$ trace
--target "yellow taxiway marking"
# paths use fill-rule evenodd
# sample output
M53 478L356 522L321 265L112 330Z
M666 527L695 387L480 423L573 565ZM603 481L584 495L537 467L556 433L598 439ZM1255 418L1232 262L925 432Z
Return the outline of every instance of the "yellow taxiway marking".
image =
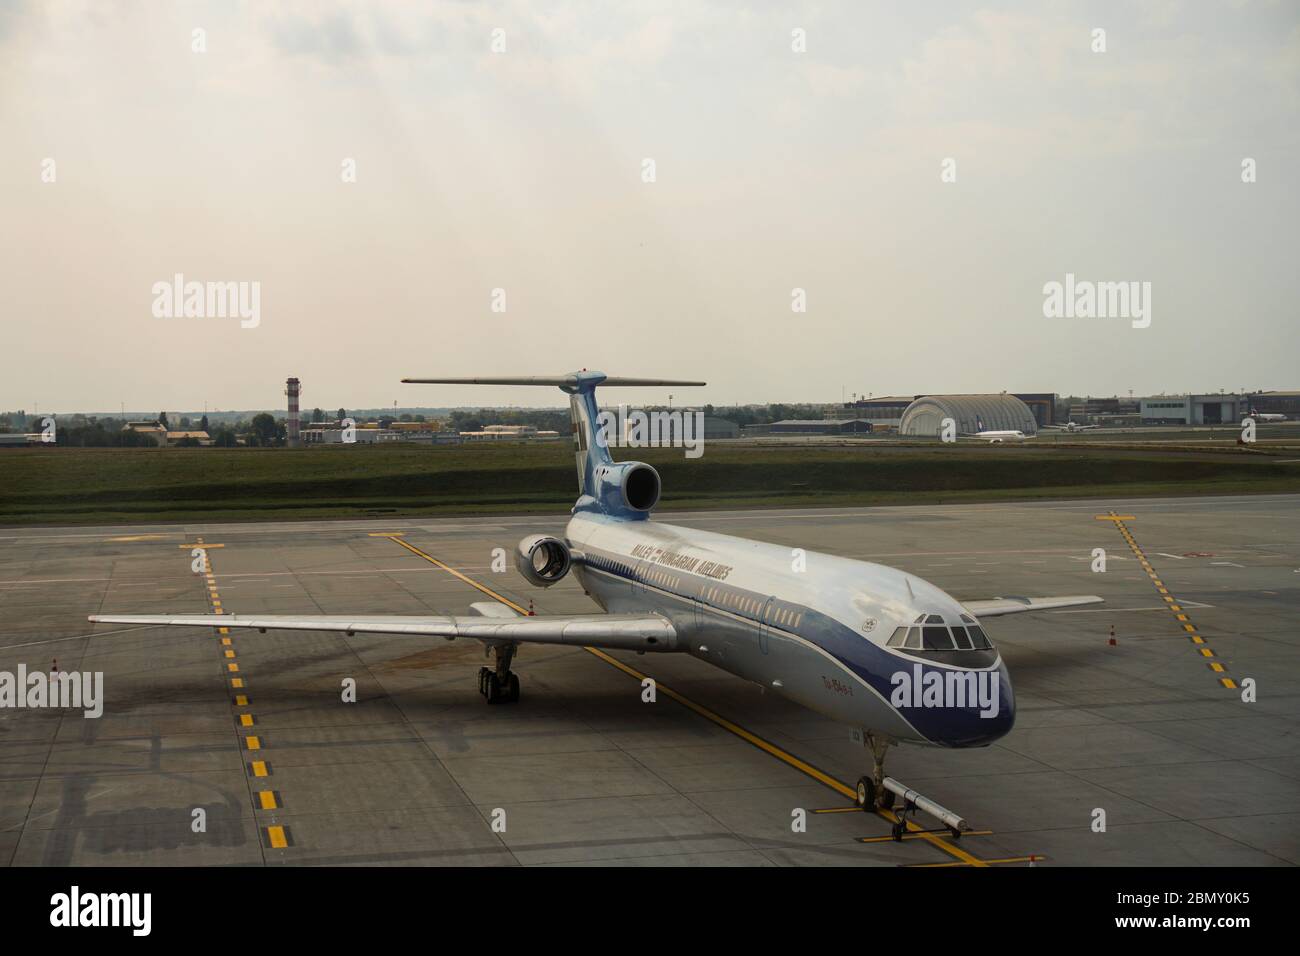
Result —
M1034 855L1017 857L990 859L982 862L990 864L1035 863L1047 859L1043 856ZM905 868L951 868L969 865L961 862L941 862L939 863L917 864L905 865Z
M402 531L397 531L395 532L376 532L368 533L368 536L377 537L396 537L405 535L406 532Z
M221 639L221 644L224 646L231 646L232 642L231 638L225 637Z
M240 725L244 727L250 727L254 726L254 719L252 715L246 713L239 715L240 721Z
M236 662L232 662L227 664L228 672L233 673L239 672L239 666Z
M855 789L729 720L656 681L657 691L676 701L683 706L851 800L857 799ZM446 571L501 603L525 615L527 611L515 602L407 542L393 537L394 542ZM951 843L923 830L913 822L907 821L908 832L912 833L939 849L955 857L964 864L979 867L986 866L984 862ZM585 651L641 682L647 679L646 675L594 647L584 647ZM891 811L878 808L874 811L892 824L898 822L898 817Z
M278 802L276 791L264 790L256 793L259 803L260 809L267 810L279 809L282 805Z
M249 701L246 695L235 695L234 701L235 705L241 707L249 706Z
M285 826L276 825L267 827L266 832L270 848L278 849L285 848L289 845Z
M250 751L256 751L261 749L261 742L259 736L249 735L244 738L245 746Z
M1198 633L1196 627L1180 605L1165 586L1163 581L1150 565L1141 549L1123 522L1127 520L1134 520L1133 516L1112 514L1106 515L1096 515L1098 519L1112 520L1147 572L1151 581L1175 618L1203 658L1216 658L1215 653ZM1226 673L1226 667L1217 661L1213 661L1207 666L1216 673ZM1229 689L1234 689L1236 685L1231 678L1220 678L1220 684Z
M253 776L261 778L269 776L269 767L265 761L253 761L250 766Z
M887 836L867 837L858 838L858 842L867 843L884 843L895 842L892 834ZM976 836L993 835L993 830L968 830L962 832L962 838ZM902 835L901 839L905 841L919 839L924 834L908 832ZM855 812L863 812L858 808L854 807Z
M232 689L239 689L245 686L244 680L241 678L233 678L231 681L231 685Z
M396 537L388 536L397 544L448 572L459 579L489 596L524 615L528 615L528 610L486 586L474 580L461 572L414 546Z

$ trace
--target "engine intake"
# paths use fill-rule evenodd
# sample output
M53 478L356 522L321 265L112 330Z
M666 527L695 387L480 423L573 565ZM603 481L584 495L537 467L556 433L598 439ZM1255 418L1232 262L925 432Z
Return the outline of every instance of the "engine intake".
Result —
M661 480L656 470L648 464L633 461L601 466L596 471L595 477L598 484L598 497L605 510L610 513L630 512L644 516L657 505L661 491Z
M517 569L533 586L548 587L562 580L572 567L572 555L567 543L556 537L538 534L522 539L517 548L515 557Z

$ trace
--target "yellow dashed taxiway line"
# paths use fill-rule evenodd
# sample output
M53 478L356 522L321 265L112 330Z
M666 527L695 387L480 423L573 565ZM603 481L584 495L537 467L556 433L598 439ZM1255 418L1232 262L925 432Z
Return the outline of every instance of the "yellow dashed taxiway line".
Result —
M1112 521L1121 534L1162 598L1168 608L1203 658L1216 658L1214 651L1205 645L1205 641L1182 607L1170 593L1159 576L1154 570L1140 547L1124 522L1128 520L1136 520L1134 515L1118 515L1113 511L1105 515L1096 515L1095 519ZM1227 675L1226 667L1215 660L1207 665L1217 675ZM1232 678L1225 676L1219 676L1218 681L1225 688L1234 690L1237 686Z
M772 743L656 681L657 691L791 767L851 800L856 798L855 788L839 780ZM524 615L529 613L527 609L422 550L394 536L389 536L395 543L447 572L497 601ZM956 859L955 865L983 867L994 861L981 860L948 840L926 831L909 820L907 824L908 835L925 841ZM594 647L584 647L586 651L608 664L640 681L647 679L646 675ZM876 808L875 813L892 824L899 819L892 811ZM863 812L853 807L854 812Z
M214 613L223 614L223 605L208 553L208 549L225 547L221 544L206 544L200 536L194 545L185 544L179 547L192 549L197 548L204 550L204 573L206 589ZM249 698L240 692L232 697L232 706L235 710L236 734L256 726L255 717L247 711ZM264 846L271 849L283 849L294 845L288 830L284 825L270 825L263 828ZM228 627L218 627L217 631L228 675L239 673L237 655ZM264 790L254 791L250 789L254 807L263 810L276 810L284 807L278 791ZM265 760L254 760L246 764L250 778L264 778L270 776L270 766ZM255 753L261 751L264 739L254 734L245 734L239 738L241 747L246 751ZM246 686L243 677L230 677L231 690L241 690Z

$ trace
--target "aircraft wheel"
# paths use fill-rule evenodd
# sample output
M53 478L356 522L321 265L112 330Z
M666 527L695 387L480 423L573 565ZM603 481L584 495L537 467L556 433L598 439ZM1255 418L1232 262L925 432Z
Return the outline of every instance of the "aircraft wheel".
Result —
M490 673L486 679L486 689L485 696L489 705L501 703L504 698L503 689L499 680L495 673Z
M508 685L508 701L511 703L517 703L520 698L520 683L517 675L512 672L509 676Z
M890 810L895 806L896 794L886 787L881 795L880 805L883 809Z
M855 794L855 801L858 807L865 811L871 810L874 804L875 790L875 786L874 781L866 777L861 777L857 784Z

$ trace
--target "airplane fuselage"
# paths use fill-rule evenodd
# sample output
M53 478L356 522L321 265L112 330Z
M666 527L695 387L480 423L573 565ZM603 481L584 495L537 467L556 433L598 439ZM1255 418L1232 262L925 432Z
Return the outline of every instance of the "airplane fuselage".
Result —
M976 628L976 622L951 596L924 580L886 566L646 520L630 521L580 511L569 521L565 538L577 556L573 571L588 594L609 612L658 612L671 620L687 653L835 720L899 741L958 747L985 745L1004 735L1014 723L1014 698L1007 671L996 649L928 650L886 646L892 635L926 620L929 627ZM952 696L940 697L947 690L961 695L965 706L956 706ZM937 692L926 699L923 686Z

